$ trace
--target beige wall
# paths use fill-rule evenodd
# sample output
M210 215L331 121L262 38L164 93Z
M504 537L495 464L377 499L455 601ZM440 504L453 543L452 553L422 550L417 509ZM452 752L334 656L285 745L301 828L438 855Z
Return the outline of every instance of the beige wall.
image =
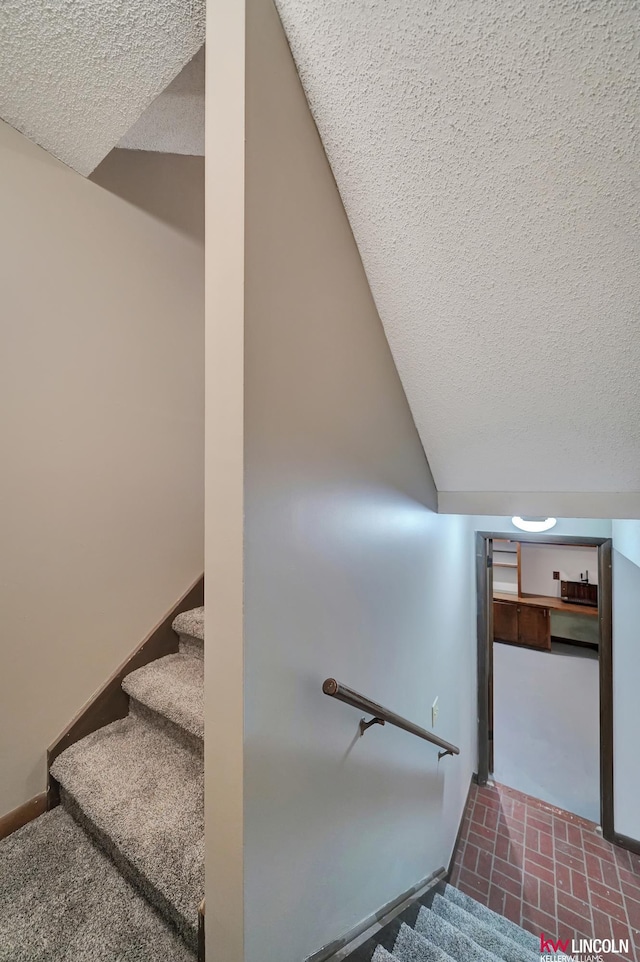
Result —
M244 684L243 633L244 275L244 168L245 6L237 0L207 0L206 87L206 288L205 549L207 629L205 647L205 798L207 962L241 962L244 958L243 688Z
M0 328L0 436L2 443L0 482L0 815L46 788L45 755L48 744L202 571L203 325L203 275L201 247L79 176L6 125L0 123L0 229L2 318Z
M204 245L204 157L114 148L90 175L90 180Z
M207 878L209 907L226 881L223 912L207 920L210 958L234 962L299 962L443 864L449 858L473 767L475 624L472 535L469 520L438 516L432 478L376 311L353 237L271 0L247 0L245 185L242 193L242 81L237 72L244 52L240 11L225 41L230 60L208 75L208 128L220 135L216 157L210 141L207 164L209 332L207 417L219 418L215 429L208 423L207 537L208 619L207 731L207 813ZM330 674L427 726L432 700L440 696L439 734L461 745L461 758L438 760L435 748L390 727L356 738L359 713L322 695L322 680ZM215 0L208 23L213 36L224 36L223 3ZM244 423L244 536L239 485L243 465L237 439ZM223 223L228 244L209 249L215 225ZM239 390L244 319L244 422ZM221 590L215 594L209 575L216 567ZM245 219L244 256L237 234ZM244 625L240 586L244 574ZM225 422L215 413L225 404Z

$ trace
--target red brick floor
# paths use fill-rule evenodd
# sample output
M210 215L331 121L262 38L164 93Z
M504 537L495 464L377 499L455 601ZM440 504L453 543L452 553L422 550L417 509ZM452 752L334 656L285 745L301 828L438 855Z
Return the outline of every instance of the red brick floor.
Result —
M536 934L557 939L629 939L629 954L609 955L605 959L627 959L640 962L640 857L603 840L595 824L502 785L472 786L451 882L463 891Z

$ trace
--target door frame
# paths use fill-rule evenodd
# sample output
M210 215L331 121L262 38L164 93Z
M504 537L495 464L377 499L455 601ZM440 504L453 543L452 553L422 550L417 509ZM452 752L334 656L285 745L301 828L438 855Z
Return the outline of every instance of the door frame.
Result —
M489 685L493 669L493 540L502 539L523 543L558 544L594 547L598 548L598 616L600 633L599 650L600 781L600 822L605 840L621 844L621 838L614 829L613 713L612 616L612 539L541 534L477 531L476 536L477 631L478 748L478 784L485 785L490 775Z

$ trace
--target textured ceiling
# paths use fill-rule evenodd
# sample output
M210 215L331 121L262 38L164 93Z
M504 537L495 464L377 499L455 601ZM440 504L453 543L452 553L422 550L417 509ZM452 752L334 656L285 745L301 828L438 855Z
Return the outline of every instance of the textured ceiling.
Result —
M204 0L108 0L2 0L0 7L0 117L41 146L84 175L90 173L155 98L170 83L204 43Z
M369 280L438 488L443 491L640 491L640 282L639 239L640 5L634 0L357 0L276 0L362 256Z
M203 47L168 87L157 97L120 141L118 146L123 148L204 156L205 59Z

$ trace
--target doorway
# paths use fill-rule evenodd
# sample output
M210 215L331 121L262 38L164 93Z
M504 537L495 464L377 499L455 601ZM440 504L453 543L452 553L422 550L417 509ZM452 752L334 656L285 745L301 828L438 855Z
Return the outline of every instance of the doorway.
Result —
M552 670L561 662L544 662L551 652L549 619L554 607L552 599L538 598L524 590L520 581L520 558L526 546L563 546L593 550L597 561L597 608L598 648L599 778L599 820L605 838L614 841L613 812L613 713L612 690L612 539L494 532L477 532L476 539L478 658L478 782L485 785L494 772L494 639L496 627L499 639L515 646L511 651L498 645L500 664L511 662L512 678L515 664L528 677L527 665L532 666L530 653L534 651L535 669ZM494 585L505 588L498 579L514 573L501 570L517 567L517 582L510 590L512 595L498 591L495 599ZM586 587L562 585L562 591L588 595L592 589L586 576ZM508 563L508 549L517 554L517 565ZM570 601L557 615L564 619L572 605ZM548 654L538 654L537 649L544 649ZM560 599L560 585L555 591ZM580 597L576 603L585 603Z

